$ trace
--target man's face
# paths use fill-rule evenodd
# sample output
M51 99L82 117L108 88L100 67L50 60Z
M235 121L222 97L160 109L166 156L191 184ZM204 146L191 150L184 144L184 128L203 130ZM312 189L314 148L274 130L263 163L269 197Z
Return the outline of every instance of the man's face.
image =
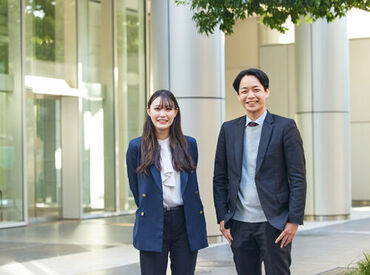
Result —
M270 91L269 88L265 90L259 80L255 76L251 75L245 75L242 79L239 86L239 92L238 97L243 107L246 111L248 116L252 119L257 119L261 115L262 115L265 110L265 100L269 95Z

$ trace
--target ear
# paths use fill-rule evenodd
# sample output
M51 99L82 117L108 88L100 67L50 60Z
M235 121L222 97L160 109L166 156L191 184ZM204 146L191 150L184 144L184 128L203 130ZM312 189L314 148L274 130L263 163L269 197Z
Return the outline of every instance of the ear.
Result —
M177 116L178 112L179 109L177 107L175 110L176 115L175 113L175 118Z
M150 118L150 109L148 108L146 110L147 112L147 114Z
M242 98L240 97L240 93L236 92L235 95L238 100L238 101L243 102Z
M266 96L267 98L270 94L270 88L268 88L264 91L266 92Z

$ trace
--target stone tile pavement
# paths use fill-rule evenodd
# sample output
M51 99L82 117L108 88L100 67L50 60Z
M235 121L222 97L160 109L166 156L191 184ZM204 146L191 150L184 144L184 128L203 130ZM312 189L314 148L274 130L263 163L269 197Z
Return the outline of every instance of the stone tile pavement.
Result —
M91 274L96 275L111 274L122 274L133 275L140 274L138 259L138 252L131 246L133 216L121 216L101 219L96 219L80 221L63 221L30 225L20 228L0 229L0 274L25 274L55 275L64 274ZM370 253L370 207L352 208L351 219L342 221L307 222L299 230L293 244L292 255L293 261L291 269L293 274L301 275L310 274L324 274L328 275L343 274L343 269L352 266L365 252ZM232 259L232 254L228 243L218 243L204 249L199 252L196 274L201 275L213 275L236 274Z

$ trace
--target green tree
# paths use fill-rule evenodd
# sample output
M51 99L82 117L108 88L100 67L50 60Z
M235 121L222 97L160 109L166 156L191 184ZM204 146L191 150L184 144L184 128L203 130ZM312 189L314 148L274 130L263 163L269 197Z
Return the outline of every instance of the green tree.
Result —
M250 16L255 16L260 17L263 24L271 28L283 33L287 30L283 25L289 17L294 24L299 24L302 17L309 22L313 22L320 18L323 18L330 22L345 15L351 8L357 8L370 11L370 0L350 0L346 1L336 0L183 0L174 0L179 4L190 5L194 13L193 18L200 33L210 34L214 32L215 28L218 27L226 34L231 34L233 26L238 18L243 20Z
M56 59L55 18L55 4L56 4L54 0L26 0L25 4L26 24L33 24L32 32L28 32L26 37L27 41L34 49L34 54L35 58L39 60L50 61L55 61Z
M8 5L7 1L1 0L0 1L0 73L7 74L9 69L8 50L9 41L8 34Z

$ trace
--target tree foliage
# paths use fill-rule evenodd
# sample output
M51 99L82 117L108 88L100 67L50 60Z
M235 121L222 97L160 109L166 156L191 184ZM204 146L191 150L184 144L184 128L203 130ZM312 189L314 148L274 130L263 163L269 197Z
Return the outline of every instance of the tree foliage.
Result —
M260 17L263 24L271 28L283 33L287 30L283 25L289 17L294 24L299 24L302 17L309 22L313 22L320 18L323 18L330 22L345 15L351 8L357 8L370 11L370 0L350 0L346 1L340 0L183 0L174 0L179 4L190 5L194 13L193 18L200 33L211 34L218 27L226 34L231 34L233 26L238 18L243 20L250 16L255 16Z
M25 9L26 25L32 25L31 31L26 32L26 41L28 48L32 45L34 53L32 53L36 59L46 61L55 61L57 56L56 51L56 42L55 19L55 8L56 2L53 0L25 0Z
M8 36L8 5L7 1L1 0L0 1L0 73L4 73L4 74L8 73L9 68L8 55L8 43L9 45Z

